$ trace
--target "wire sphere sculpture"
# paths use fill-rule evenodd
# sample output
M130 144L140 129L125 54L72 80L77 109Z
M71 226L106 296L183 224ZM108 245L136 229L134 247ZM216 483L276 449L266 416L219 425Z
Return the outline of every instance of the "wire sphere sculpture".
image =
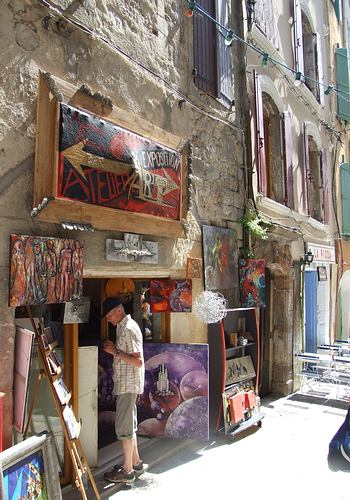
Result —
M203 322L208 324L218 322L224 318L227 314L227 308L228 302L222 294L218 292L204 291L197 298L194 303L193 307L193 311L196 317Z

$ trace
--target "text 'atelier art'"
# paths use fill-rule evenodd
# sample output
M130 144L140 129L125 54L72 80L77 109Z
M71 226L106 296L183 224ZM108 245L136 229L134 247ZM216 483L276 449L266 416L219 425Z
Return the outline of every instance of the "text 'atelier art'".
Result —
M60 112L59 163L58 174L58 197L69 199L112 208L178 220L180 212L181 178L181 158L179 153L144 138L99 117L61 103Z
M47 237L11 235L10 248L11 253L10 264L9 305L13 306L30 305L46 303L56 303L72 301L81 297L82 293L84 241L69 239L60 239Z

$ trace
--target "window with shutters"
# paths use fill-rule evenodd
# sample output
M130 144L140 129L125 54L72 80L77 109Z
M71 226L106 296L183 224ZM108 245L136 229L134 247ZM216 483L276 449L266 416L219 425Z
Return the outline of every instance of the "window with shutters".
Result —
M275 13L274 10L275 9L273 0L258 0L255 2L254 13L254 20L256 24L260 30L266 37L269 42L276 48L278 48L278 33Z
M261 76L254 72L255 90L255 107L256 143L257 147L256 154L257 173L258 183L258 192L271 199L281 204L285 204L290 208L294 209L293 176L292 151L291 138L291 120L288 112L281 113L273 99L267 92L262 92L260 82Z
M201 90L214 97L219 99L226 107L230 107L233 103L233 76L231 60L231 55L232 47L225 44L225 37L227 33L222 31L215 23L197 11L193 17L193 33L194 67L193 72L195 85ZM217 19L222 26L229 27L229 17L228 0L201 0L197 2L212 18Z
M342 203L342 232L343 236L350 237L350 163L342 163L340 166L341 191Z
M319 150L314 138L308 134L304 123L304 169L305 189L303 189L304 205L306 213L320 222L327 224L329 221L329 184L328 180L329 174L326 163L326 148Z
M300 0L294 0L294 42L295 64L295 71L300 72L302 76L302 80L306 86L318 101L323 104L324 100L323 96L324 94L323 90L322 49L322 41L320 35L313 30L310 21L306 14L301 8L301 4Z
M349 73L349 68L348 53L346 48L338 48L335 50L336 70L337 100L337 112L340 118L346 121L350 121L350 96Z

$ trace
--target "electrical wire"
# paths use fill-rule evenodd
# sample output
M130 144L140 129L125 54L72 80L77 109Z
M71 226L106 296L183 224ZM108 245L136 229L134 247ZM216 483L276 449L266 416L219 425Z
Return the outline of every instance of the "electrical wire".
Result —
M350 97L350 93L337 88L333 85L325 84L306 75L290 67L286 64L276 60L267 53L261 49L244 40L231 29L227 27L222 25L218 20L214 18L194 0L187 0L189 9L193 12L197 11L202 14L217 25L220 29L226 31L226 38L230 43L234 39L244 44L248 47L261 55L267 61L271 61L273 64L278 65L289 71L301 79L309 80L318 85L330 90L335 93L339 94L339 97L345 99L348 103L350 100L340 95L341 93L346 95Z
M99 40L115 51L122 55L130 61L145 73L160 81L183 101L198 112L218 122L219 122L244 135L244 131L238 126L229 121L214 115L204 110L195 104L179 89L163 77L139 61L119 46L104 36L98 33L91 28L80 22L66 15L64 11L53 5L47 0L37 0L37 2L75 27L93 37Z

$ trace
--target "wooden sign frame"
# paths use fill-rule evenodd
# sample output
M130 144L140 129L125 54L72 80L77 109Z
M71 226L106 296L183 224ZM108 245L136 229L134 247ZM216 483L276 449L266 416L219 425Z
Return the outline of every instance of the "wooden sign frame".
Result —
M50 200L36 216L37 220L54 223L61 223L65 221L81 224L91 224L94 229L107 230L164 236L165 233L170 237L184 237L181 220L186 218L188 204L187 199L187 157L181 150L185 143L184 139L165 131L142 119L128 112L116 107L112 108L81 91L77 87L51 75L40 72L39 77L37 109L37 125L33 205L37 208L45 197ZM59 139L60 101L105 118L111 122L130 131L154 141L163 146L177 150L181 155L181 170L180 209L179 220L172 220L167 218L133 212L64 199L57 197L58 187L58 143Z

